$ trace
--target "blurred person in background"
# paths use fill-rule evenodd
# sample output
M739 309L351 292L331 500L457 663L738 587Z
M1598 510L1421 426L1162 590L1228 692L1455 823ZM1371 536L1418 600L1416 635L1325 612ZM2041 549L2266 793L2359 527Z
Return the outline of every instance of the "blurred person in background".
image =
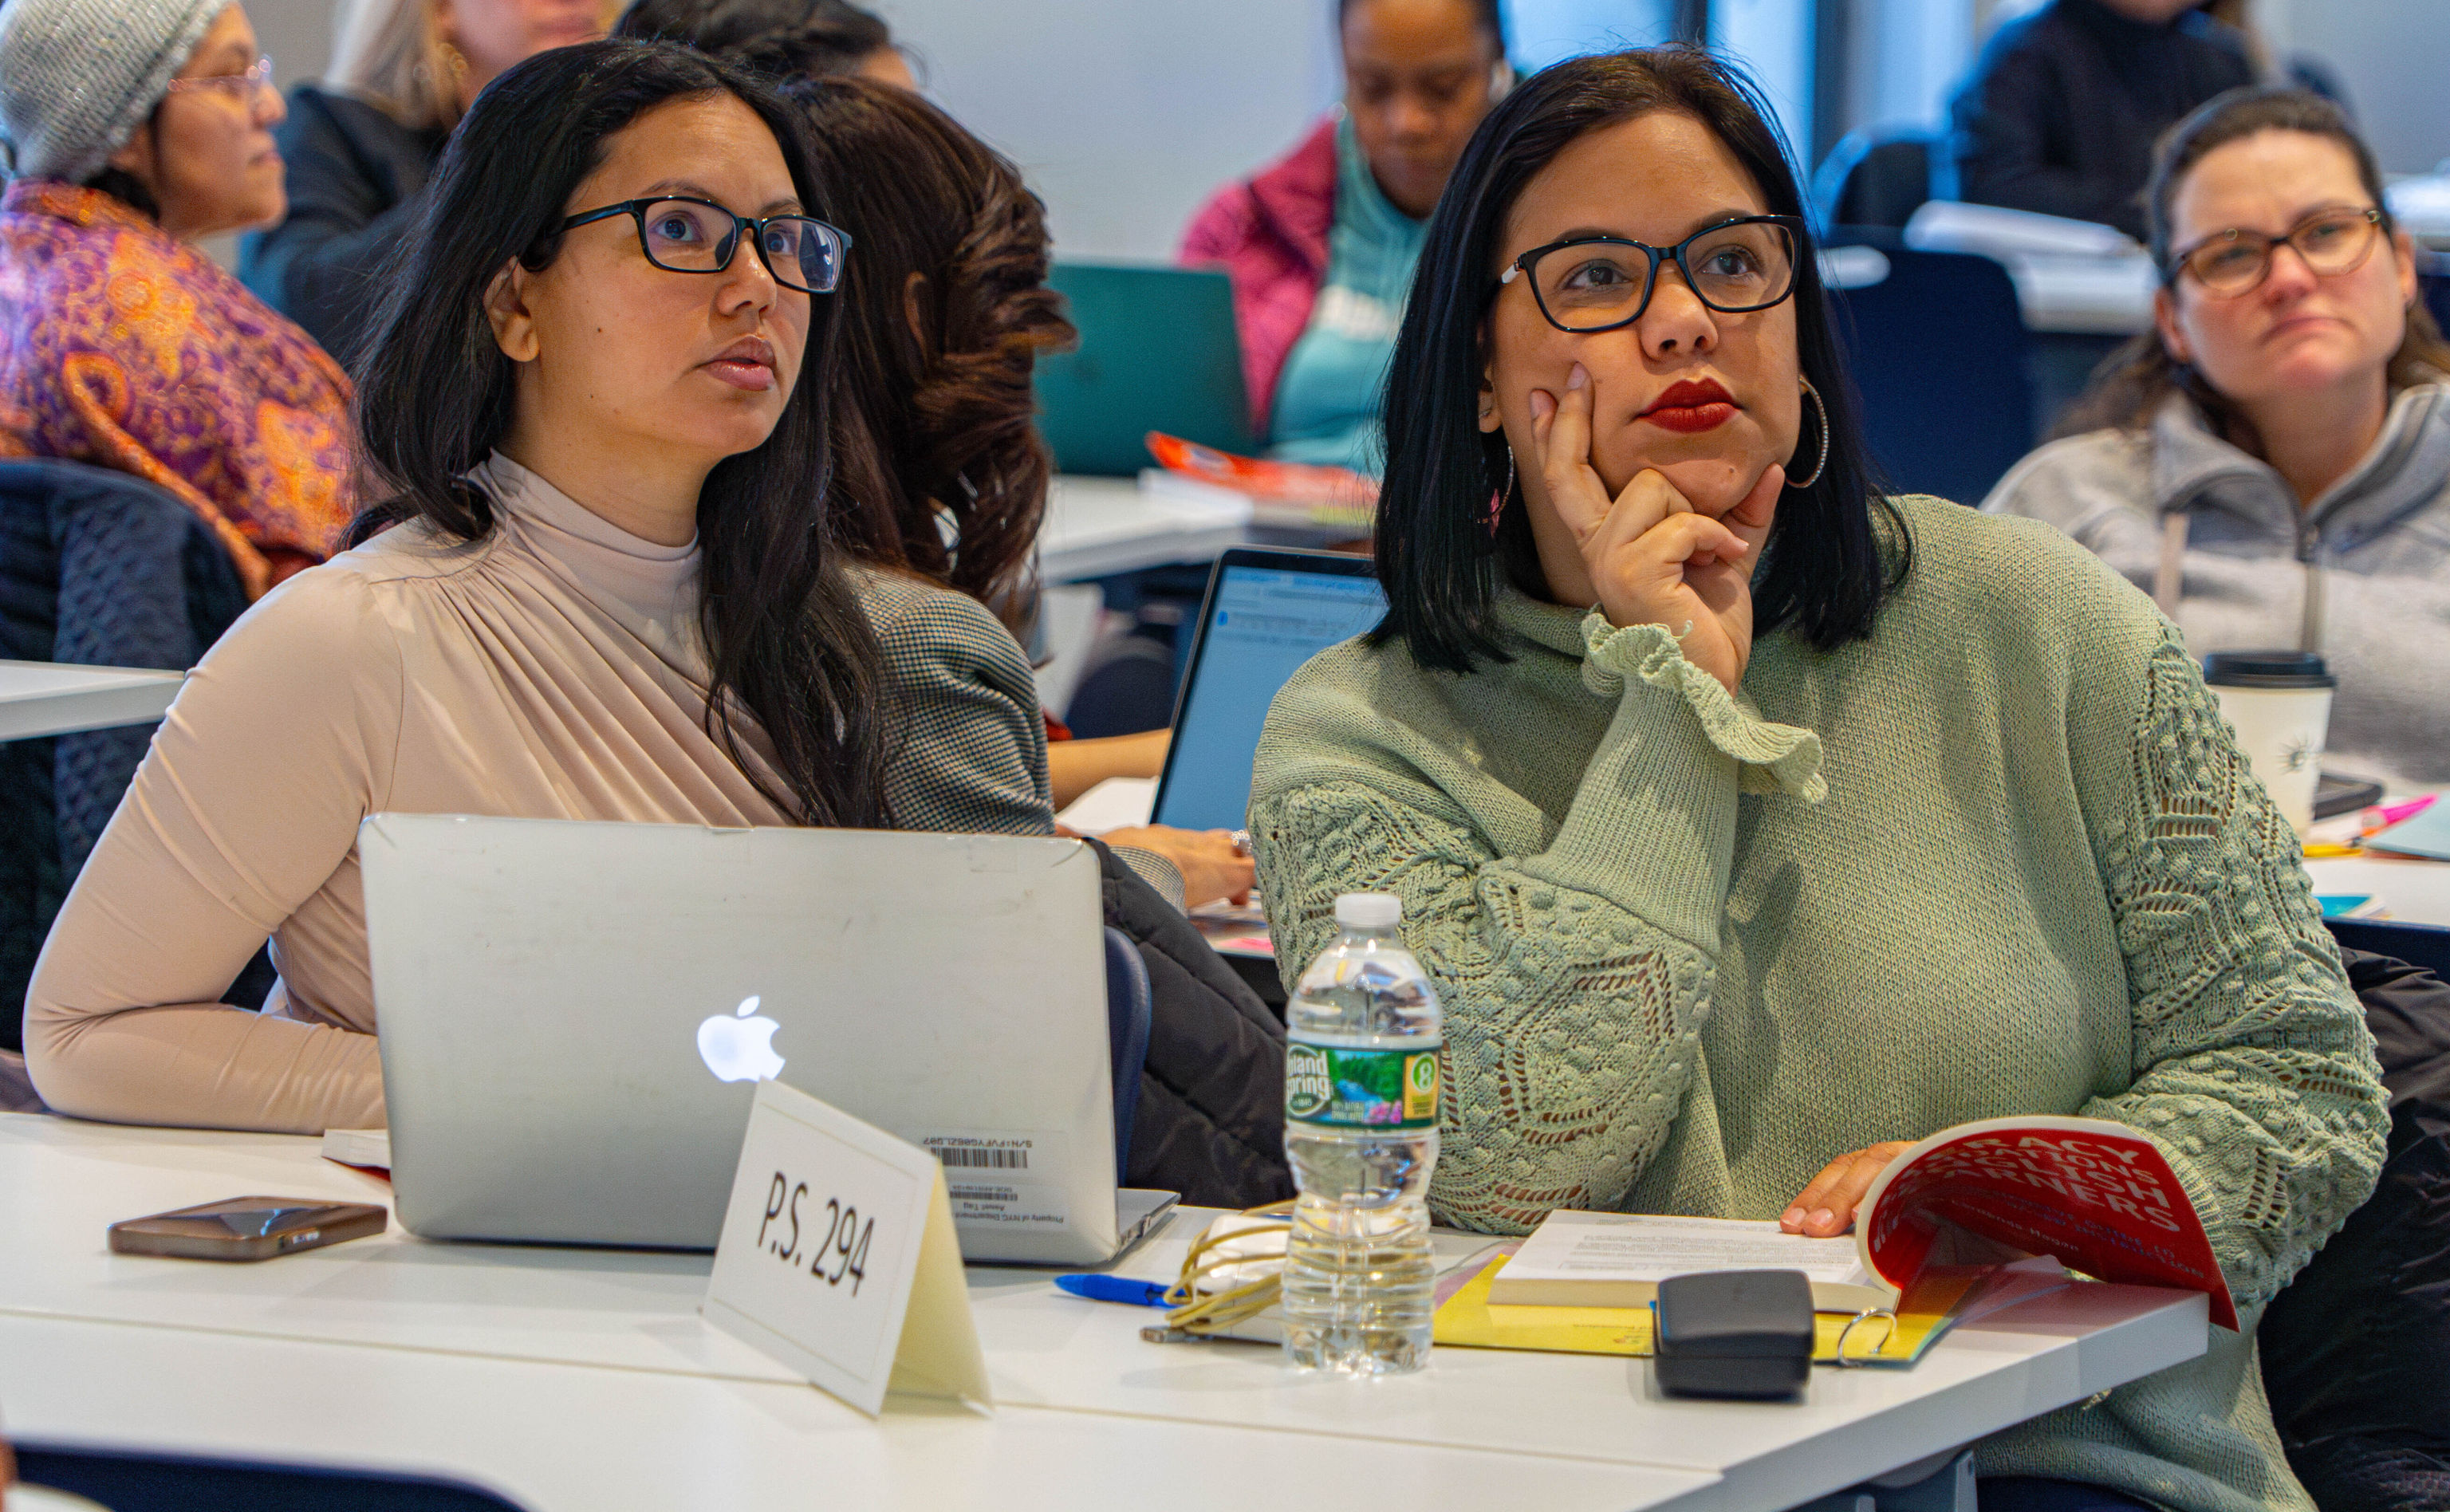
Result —
M63 458L128 473L173 493L214 530L251 598L334 551L354 507L349 380L304 333L262 303L194 243L207 236L279 220L284 207L283 163L271 134L283 110L245 12L223 0L11 0L0 13L0 127L10 183L0 201L0 456Z
M2036 13L2002 26L1984 48L1971 78L1951 105L1961 197L1968 201L2110 224L2138 239L2144 236L2143 189L2150 168L2153 142L2171 125L2214 96L2256 79L2244 36L2201 11L2198 0L2054 0Z
M874 13L841 0L635 0L615 23L614 34L629 38L671 40L734 59L775 77L812 78L852 73L885 85L914 90L919 87L909 62L894 42L887 24Z
M1051 460L1034 423L1033 366L1039 354L1070 345L1076 337L1046 280L1051 251L1042 204L1013 165L916 94L853 77L789 80L784 92L807 106L819 170L838 190L837 209L860 240L845 274L843 339L830 407L840 470L828 502L847 548L880 571L952 587L990 608L1016 637L1028 635L1037 611L1036 547L1050 481ZM941 665L946 674L919 727L945 761L1016 766L1027 757L961 712L991 700L986 682L1026 680L1029 667L1014 638L975 629ZM1147 825L1114 831L1101 837L1177 907L1246 896L1254 879L1251 860L1230 833ZM1060 809L1104 775L1155 776L1167 746L1163 730L1145 736L1048 741L1043 758L1054 807ZM949 816L902 816L913 827L968 827Z
M1984 508L2054 522L2154 597L2185 632L2191 652L2289 647L2321 652L2339 680L2327 736L2331 757L2362 774L2427 785L2450 781L2450 349L2418 295L2413 244L2385 208L2375 158L2335 104L2305 92L2259 87L2221 97L2188 119L2164 143L2149 193L2150 250L2163 272L2154 330L2138 337L2105 365L2054 440L2011 470Z
M243 242L239 275L264 301L297 321L344 365L355 362L381 293L378 276L416 218L418 202L450 131L484 87L500 73L540 50L603 37L616 0L343 0L328 79L294 87L279 143L289 166L288 216Z
M1254 433L1266 437L1273 457L1380 472L1376 405L1430 212L1474 127L1512 83L1499 0L1337 0L1346 93L1337 109L1284 159L1215 195L1190 222L1178 253L1184 265L1219 265L1232 276Z

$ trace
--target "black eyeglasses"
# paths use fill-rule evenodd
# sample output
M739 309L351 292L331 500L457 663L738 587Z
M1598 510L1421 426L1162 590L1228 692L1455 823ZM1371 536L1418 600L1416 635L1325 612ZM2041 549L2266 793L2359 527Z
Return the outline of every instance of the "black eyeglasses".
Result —
M2225 299L2241 296L2259 286L2268 276L2273 253L2282 244L2292 246L2313 274L2330 277L2353 271L2366 261L2380 240L2385 218L2381 208L2317 211L2279 237L2231 227L2212 235L2174 257L2164 281L2173 286L2181 271L2188 273L2211 295Z
M1625 239L1605 237L1566 240L1529 250L1509 264L1497 281L1502 286L1526 275L1543 316L1558 329L1578 335L1624 327L1641 319L1651 300L1662 263L1672 261L1701 303L1721 313L1744 313L1775 306L1793 292L1803 222L1792 216L1736 217L1701 229L1672 247L1662 248Z
M809 217L790 215L759 219L741 216L709 201L682 196L627 201L570 216L556 229L561 232L626 213L635 220L642 252L652 264L668 271L714 274L729 267L745 231L751 234L759 257L778 284L811 294L831 293L838 287L850 237L838 228Z

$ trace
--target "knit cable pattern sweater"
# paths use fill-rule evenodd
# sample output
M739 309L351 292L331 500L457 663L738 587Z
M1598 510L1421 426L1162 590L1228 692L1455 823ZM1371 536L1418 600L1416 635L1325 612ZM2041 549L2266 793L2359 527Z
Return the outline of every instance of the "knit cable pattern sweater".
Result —
M1257 760L1251 819L1267 906L1289 971L1328 943L1338 893L1387 889L1405 899L1405 938L1439 983L1450 1085L1430 1203L1446 1222L1519 1233L1554 1207L1772 1218L1837 1154L1976 1118L2044 1112L2119 1119L2160 1142L2204 1217L2247 1329L2215 1331L2207 1356L1987 1441L1981 1472L2051 1476L2118 1487L2186 1512L2311 1506L2285 1467L2253 1363L2252 1328L2261 1308L2371 1191L2383 1151L2384 1108L2369 1038L2311 901L2293 837L2248 772L2174 631L2136 591L2053 532L1912 497L1881 513L1890 562L1912 563L1867 639L1819 653L1783 630L1758 642L1739 699L1690 664L1662 627L1624 628L1508 592L1498 608L1513 658L1465 677L1421 669L1400 647L1347 643L1310 662L1276 699Z

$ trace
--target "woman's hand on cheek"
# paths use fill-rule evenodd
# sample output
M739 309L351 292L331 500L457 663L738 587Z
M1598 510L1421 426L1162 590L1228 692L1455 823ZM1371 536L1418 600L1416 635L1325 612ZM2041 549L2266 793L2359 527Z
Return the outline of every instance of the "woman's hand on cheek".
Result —
M1701 514L1657 469L1643 469L1612 500L1591 461L1592 394L1585 372L1578 364L1562 400L1535 390L1530 400L1538 465L1551 505L1577 541L1602 610L1615 626L1660 624L1678 636L1685 658L1735 690L1749 660L1752 633L1751 576L1785 478L1781 468L1773 465L1722 522Z

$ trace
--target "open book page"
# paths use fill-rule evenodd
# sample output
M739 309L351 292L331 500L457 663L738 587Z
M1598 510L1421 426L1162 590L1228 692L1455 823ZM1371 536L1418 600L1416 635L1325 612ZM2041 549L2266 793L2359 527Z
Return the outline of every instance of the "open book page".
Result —
M1795 1270L1812 1281L1817 1308L1849 1312L1888 1306L1896 1293L1864 1269L1854 1241L1844 1238L1815 1238L1781 1232L1776 1222L1559 1211L1552 1212L1522 1246L1490 1289L1491 1305L1605 1308L1646 1307L1660 1281L1680 1274L1728 1270Z
M2106 1120L2034 1115L1978 1121L1935 1134L1892 1163L1875 1182L1857 1215L1857 1245L1863 1269L1896 1287L1906 1287L1926 1265L1952 1258L1967 1234L2025 1254L2048 1255L2094 1279L2207 1292L2213 1321L2235 1330L2237 1314L2199 1217L2159 1148L2138 1131Z
M1157 780L1154 778L1116 777L1102 780L1057 816L1057 822L1079 835L1098 837L1115 830L1146 825L1150 820Z

